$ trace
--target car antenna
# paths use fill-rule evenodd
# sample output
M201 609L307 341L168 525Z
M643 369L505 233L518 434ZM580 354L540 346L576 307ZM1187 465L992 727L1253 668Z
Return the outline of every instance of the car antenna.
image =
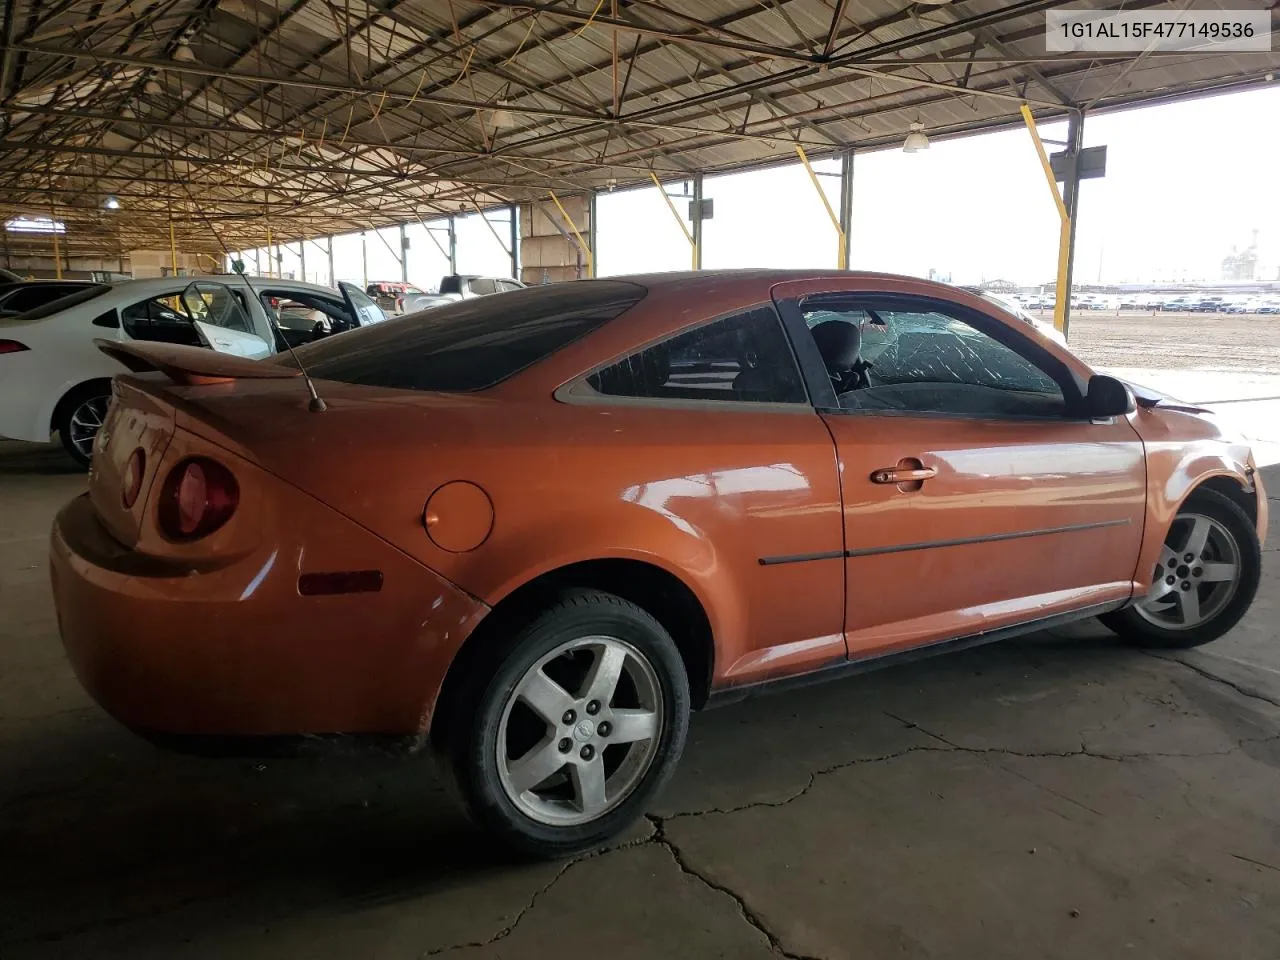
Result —
M309 373L284 334L277 319L272 312L263 305L246 272L243 260L234 258L222 238L192 194L186 182L182 180L181 184L194 209L202 219L232 265L233 272L241 277L251 294L263 309L278 338L283 343L298 367L310 397L308 408L311 412L324 412L327 408L325 401L320 397Z
M267 316L281 342L283 342L291 357L298 367L310 397L308 408L311 412L324 412L327 408L325 401L319 396L313 380L291 344L285 336L272 310L263 305L263 311ZM263 304L247 275L243 260L235 259L233 263L233 270L243 281L256 301ZM230 252L226 251L230 259Z

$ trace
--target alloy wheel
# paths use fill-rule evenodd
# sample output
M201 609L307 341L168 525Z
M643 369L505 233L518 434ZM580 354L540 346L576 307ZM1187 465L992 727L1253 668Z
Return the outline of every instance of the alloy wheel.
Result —
M104 423L110 400L109 396L95 396L87 399L74 409L69 420L69 441L76 451L87 460L91 457L95 438L98 431Z
M663 727L663 691L654 667L636 647L615 637L591 636L564 642L538 660L520 679L504 705L498 732L498 766L501 785L508 798L524 814L539 823L555 826L569 826L591 822L621 804L643 780L658 751Z
M1134 608L1138 615L1156 626L1172 630L1190 630L1214 618L1226 607L1236 592L1242 568L1240 547L1232 533L1223 524L1212 518L1195 512L1183 512L1175 518L1153 574L1152 586L1143 600Z

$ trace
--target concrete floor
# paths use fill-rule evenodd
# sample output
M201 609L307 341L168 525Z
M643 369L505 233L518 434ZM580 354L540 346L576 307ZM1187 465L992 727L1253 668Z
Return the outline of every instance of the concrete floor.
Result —
M381 759L268 761L204 760L163 753L129 735L87 700L71 674L58 642L45 571L45 537L52 513L84 485L55 451L4 443L0 453L0 957L54 957L637 957L1051 957L1280 957L1280 532L1269 540L1262 594L1245 624L1207 650L1174 657L1126 649L1095 628L1043 635L697 715L681 769L644 824L610 851L566 863L510 863L465 824L427 762Z

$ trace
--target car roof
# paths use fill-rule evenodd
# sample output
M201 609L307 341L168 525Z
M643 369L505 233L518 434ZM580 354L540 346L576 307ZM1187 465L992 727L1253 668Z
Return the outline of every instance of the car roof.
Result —
M223 284L233 288L257 290L263 288L341 295L337 289L303 281L262 277L251 277L248 282L242 276L230 274L207 275L152 278L118 281L110 285L113 291L142 297L164 295L180 292L194 282Z
M50 285L77 286L89 287L99 285L96 281L88 280L76 280L66 279L62 280L45 278L44 279L22 280L11 281L0 279L0 291L10 290L20 288Z

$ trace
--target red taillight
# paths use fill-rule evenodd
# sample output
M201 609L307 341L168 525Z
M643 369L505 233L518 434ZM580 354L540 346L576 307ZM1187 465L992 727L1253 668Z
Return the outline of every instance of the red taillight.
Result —
M0 354L5 354L21 352L29 349L26 345L16 341L7 339L0 339Z
M145 469L145 454L142 448L138 448L134 452L127 463L123 478L122 502L125 509L131 509L136 502L141 490Z
M233 514L238 503L238 484L228 469L209 458L198 457L182 461L172 470L166 479L159 504L159 520L161 529L165 536L174 541L189 541L208 535L224 525Z

